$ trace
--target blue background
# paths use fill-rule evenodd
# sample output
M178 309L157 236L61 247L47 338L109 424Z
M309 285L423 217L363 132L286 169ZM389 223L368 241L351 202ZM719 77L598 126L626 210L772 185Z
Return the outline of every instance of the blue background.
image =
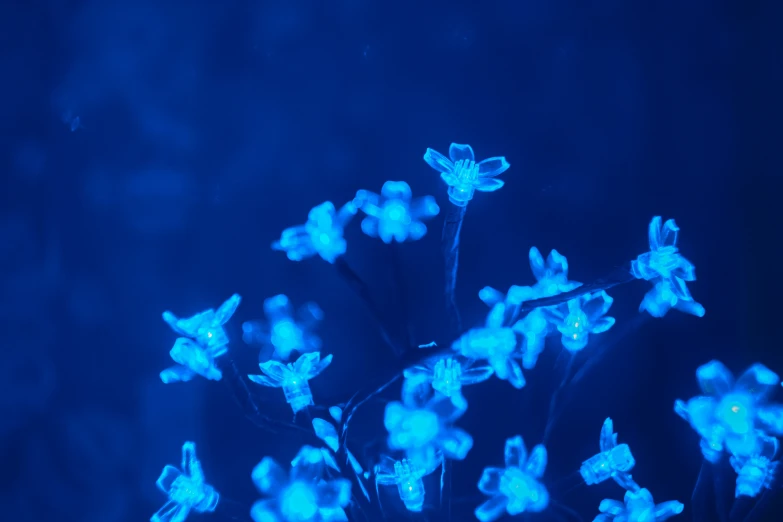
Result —
M698 266L692 293L708 310L703 319L672 313L663 320L641 319L636 309L647 287L636 282L611 291L618 325L587 348L605 355L584 380L566 391L567 402L550 439L547 480L554 499L592 520L601 498L621 498L615 484L581 488L573 474L597 449L599 426L608 415L637 458L634 478L660 501L677 499L687 504L700 464L697 436L672 410L673 400L696 394L695 367L716 357L738 372L758 359L780 373L780 217L774 185L779 179L780 49L778 14L761 2L647 2L551 0L423 1L52 1L6 2L0 8L0 168L3 184L0 218L0 351L0 503L3 520L110 522L145 520L165 501L153 484L164 463L178 463L181 442L195 440L209 480L229 498L248 505L256 498L249 471L265 454L289 461L300 444L267 436L245 421L222 385L202 380L166 387L159 379L175 336L159 317L164 308L183 316L217 305L235 291L245 298L229 328L233 352L245 374L254 372L256 351L240 342L240 322L262 317L263 298L285 292L296 305L314 299L325 310L324 351L335 355L334 364L311 385L318 403L344 400L392 359L362 303L325 262L292 263L268 247L283 228L302 222L309 208L327 199L342 205L360 188L378 191L385 180L407 180L416 195L433 194L446 209L445 186L421 158L427 146L445 152L450 142L471 143L479 157L505 155L512 166L499 193L478 195L467 210L457 295L467 325L478 325L487 311L476 295L480 287L531 283L526 251L557 249L570 260L572 279L588 282L646 250L646 227L653 214L678 219L682 252ZM467 390L471 407L460 423L477 442L466 460L454 464L455 514L469 516L478 501L475 486L483 466L501 464L504 439L519 432L531 446L542 438L550 396L562 377L565 364L553 342L520 392L497 380ZM348 261L373 289L387 314L409 318L417 342L444 342L440 216L422 241L401 248L408 300L401 298L386 245L362 235L356 222L348 233ZM382 401L361 410L351 444L371 452L382 448ZM278 390L259 390L259 398L269 415L291 415Z

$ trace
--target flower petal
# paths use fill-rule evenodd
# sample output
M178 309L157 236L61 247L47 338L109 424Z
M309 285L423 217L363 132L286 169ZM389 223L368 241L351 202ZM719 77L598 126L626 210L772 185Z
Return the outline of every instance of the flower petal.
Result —
M529 255L529 261L531 270L533 274L537 281L539 281L547 277L546 268L543 256L538 248L534 246L530 248Z
M604 422L601 432L600 437L600 448L601 452L605 452L610 450L616 446L616 441L613 432L613 422L611 418L607 418Z
M481 522L491 522L497 519L502 515L508 504L508 498L504 495L495 495L478 507L474 513L477 519Z
M506 171L511 166L504 157L493 157L485 159L478 163L480 177L494 177Z
M526 464L525 465L525 472L536 478L541 478L543 475L547 465L547 451L543 445L540 444L535 446L531 452Z
M462 371L460 381L462 385L469 385L482 382L490 378L494 372L491 366L486 365L471 368Z
M426 163L439 172L444 173L452 173L454 169L454 165L453 162L440 153L430 148L425 151L424 159Z
M755 402L762 402L769 398L780 383L780 379L777 374L762 364L756 363L746 370L738 379L734 388L736 391L745 391L751 395Z
M527 384L521 368L519 364L516 360L509 358L506 359L506 364L508 368L508 381L514 388L518 389L522 388Z
M616 321L614 317L601 317L593 323L591 328L590 333L595 334L603 333L607 331L614 325Z
M268 499L264 500L261 500L254 503L251 509L250 516L256 522L284 522L278 516L276 508L276 499Z
M734 379L732 373L719 361L713 360L697 368L696 375L701 389L706 395L719 397L731 391L734 385Z
M584 296L581 306L582 309L587 316L589 322L595 321L606 314L612 305L613 303L613 298L604 291L600 291L593 294Z
M233 294L230 298L225 301L218 309L215 314L215 322L220 325L225 324L234 314L241 301L241 297L237 294Z
M527 459L527 449L521 436L518 435L506 440L504 452L504 462L506 467L512 467L521 468L525 463Z
M268 376L274 382L282 383L292 372L287 366L278 361L270 360L259 364L261 371Z
M452 143L449 149L449 156L451 161L455 163L460 160L464 160L475 161L475 156L473 150L471 146L466 144L462 144Z
M350 502L351 488L351 484L349 480L345 479L336 479L334 480L321 482L316 488L318 498L317 503L320 508L324 508L331 509L345 506Z
M478 178L478 179L474 187L477 190L483 192L493 192L499 189L504 186L505 182L501 180L493 178Z
M303 354L294 362L293 366L295 373L302 376L306 376L318 362L320 359L320 352L311 352Z
M456 175L452 173L448 173L444 172L445 173L441 173L441 179L450 187L454 187L460 184L460 182Z
M252 472L251 477L254 483L261 493L268 494L273 494L284 486L287 481L287 474L279 464L272 457L264 457L260 463L256 465Z
M674 219L668 219L663 225L661 230L660 247L676 246L679 228L676 224Z
M320 450L311 446L305 445L299 451L292 461L291 478L296 481L312 482L322 477L324 466L323 457Z
M648 239L649 243L650 251L654 251L658 249L662 245L661 236L661 226L662 220L661 216L654 216L649 224L648 229Z
M463 460L467 455L473 444L473 438L465 431L458 428L450 428L448 429L441 429L438 435L437 440L442 450L445 457L457 460Z
M495 467L488 467L484 469L477 488L483 493L487 495L493 495L498 493L501 478L504 472L504 469Z

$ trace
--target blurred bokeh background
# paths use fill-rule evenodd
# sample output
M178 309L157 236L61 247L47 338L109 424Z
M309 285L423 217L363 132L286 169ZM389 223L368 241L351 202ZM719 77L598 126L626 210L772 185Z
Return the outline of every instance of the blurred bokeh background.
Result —
M317 402L345 400L391 360L369 313L330 266L317 260L294 264L269 248L283 228L303 222L309 208L327 199L342 205L360 188L378 191L385 180L406 180L416 195L433 194L446 209L445 186L421 158L427 146L444 152L452 141L472 144L480 157L506 155L512 166L499 193L478 195L470 205L463 230L458 299L467 326L482 322L487 308L476 298L480 287L530 283L528 248L557 249L570 260L572 280L588 282L646 250L646 227L653 214L678 219L682 252L698 266L692 293L708 310L703 319L672 313L663 320L642 320L636 310L647 286L635 282L612 291L617 326L587 347L603 357L580 383L566 390L564 406L550 438L547 478L554 499L592 520L601 498L621 498L617 486L572 487L579 464L596 451L601 422L609 415L638 460L633 477L661 500L688 502L700 465L697 436L672 410L673 400L696 394L695 367L716 357L738 372L757 360L783 373L780 345L780 182L781 58L779 7L756 1L688 1L349 0L165 1L138 0L28 0L0 5L0 325L0 519L9 521L114 522L146 520L165 500L153 485L163 465L178 462L181 442L194 439L210 481L229 498L248 505L256 498L249 471L265 454L290 461L300 442L272 437L247 423L221 384L202 380L164 386L159 378L175 336L159 317L165 308L184 316L217 305L237 291L244 300L228 329L236 359L245 373L255 372L257 350L240 342L240 322L261 317L264 298L285 292L296 305L316 300L327 317L319 332L335 363L311 385ZM455 520L471 520L481 468L501 463L504 439L519 433L532 445L542 438L550 397L565 371L554 342L520 392L497 380L467 390L471 408L459 424L473 434L476 445L464 462L454 463ZM422 241L400 248L408 299L394 278L389 248L350 227L347 260L370 285L386 314L408 318L416 341L444 343L440 216ZM382 447L382 400L363 409L351 442L357 449ZM279 390L258 391L269 415L291 416Z

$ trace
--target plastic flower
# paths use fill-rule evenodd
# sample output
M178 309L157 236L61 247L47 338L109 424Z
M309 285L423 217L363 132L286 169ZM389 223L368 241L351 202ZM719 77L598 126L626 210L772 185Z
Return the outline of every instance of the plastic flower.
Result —
M441 173L441 178L447 183L449 199L455 206L464 207L472 199L476 190L484 192L496 191L504 185L503 181L493 178L507 170L511 166L504 157L494 157L476 162L473 150L470 145L452 143L449 149L449 158L432 149L428 148L423 159L433 168Z
M475 516L482 522L494 521L505 512L512 516L527 512L541 512L549 505L549 493L540 480L544 473L547 463L547 452L543 445L535 446L529 456L521 435L507 439L505 446L505 468L486 467L478 484L479 491L492 497L475 509Z
M685 282L696 281L694 265L680 254L676 245L679 229L674 220L669 218L663 225L661 216L655 216L650 223L648 233L650 251L637 257L631 264L631 270L636 279L644 279L654 284L653 289L647 292L640 306L640 311L645 310L655 317L662 317L672 308L701 317L705 314L704 307L693 300Z
M733 456L730 459L730 463L737 474L735 493L735 497L745 496L754 497L758 495L762 489L771 489L774 480L780 463L776 461L772 461L770 457L759 455L745 459L741 459Z
M438 215L439 209L433 196L427 196L413 200L410 186L405 182L386 181L383 186L380 195L366 190L359 190L353 203L367 215L362 221L361 227L365 234L374 238L378 237L385 243L391 243L393 239L398 242L409 240L415 241L423 237L427 231L427 227L421 220Z
M309 213L307 222L303 225L288 228L283 231L280 239L272 244L273 250L283 251L291 261L300 261L318 255L326 261L333 264L337 258L345 253L347 248L347 243L343 236L344 228L356 213L357 209L353 202L346 203L338 212L332 202L327 201L311 209Z
M677 501L668 501L656 505L650 492L646 488L642 488L637 491L627 491L624 497L624 502L608 499L604 499L599 506L600 515L595 518L593 522L662 522L683 511L684 505Z
M386 405L384 424L389 433L388 444L391 449L404 450L408 459L417 466L424 469L434 468L440 461L440 455L452 459L461 460L465 458L473 443L472 438L465 430L451 426L465 411L464 403L455 403L447 397L437 396L421 406L394 401Z
M264 300L264 310L267 321L251 321L243 323L243 340L247 343L260 343L267 346L272 346L277 357L283 360L288 360L293 350L301 353L319 351L321 347L321 340L314 332L315 327L323 318L323 312L317 304L310 302L300 308L295 319L293 308L287 296L281 294Z
M178 364L163 370L160 374L161 380L165 383L190 381L197 374L211 380L218 380L222 379L222 373L216 363L216 359L227 352L228 338L222 326L232 317L242 299L238 294L234 294L216 310L210 309L199 313L189 318L179 318L169 311L163 312L163 320L177 333L186 337L177 338L169 356Z
M408 511L417 512L422 512L425 496L425 487L422 479L434 471L435 467L426 470L407 459L396 461L388 457L384 457L381 462L375 469L375 477L376 485L391 486L397 486L399 496Z
M347 520L343 509L350 502L351 488L350 481L344 479L324 480L325 465L321 451L311 446L303 446L293 460L290 472L286 473L278 463L270 457L266 457L253 469L251 477L259 491L270 498L256 502L251 509L251 516L255 522L316 522L336 520Z
M492 367L488 365L472 367L469 362L462 363L451 357L431 360L424 366L416 366L409 368L404 371L405 378L421 378L432 384L432 388L438 392L448 397L460 394L463 386L475 384L487 380L493 373Z
M205 479L200 462L196 455L196 447L194 442L185 442L182 447L182 471L171 465L166 465L156 483L159 489L168 495L169 499L163 507L150 518L151 522L183 522L192 510L198 513L214 512L219 500L219 495L212 486L205 483Z
M541 309L548 322L556 326L561 335L561 342L566 349L572 352L580 351L586 347L590 334L599 334L607 331L616 323L614 318L605 316L614 301L604 290L591 294L586 294L555 307L546 307Z
M308 382L321 373L331 363L333 356L329 355L321 360L319 351L301 355L295 362L286 364L272 360L258 364L264 375L248 375L250 380L261 385L271 387L282 387L286 400L291 406L295 413L314 404L312 393Z
M517 345L516 335L512 328L503 326L505 311L504 303L499 303L490 310L483 328L474 328L465 333L453 343L452 348L466 358L487 360L498 378L509 381L515 388L520 389L525 386L526 382L520 364L514 359L519 355L514 352Z
M602 427L600 438L600 453L583 462L580 469L580 473L588 486L600 483L610 478L614 479L620 486L627 490L637 491L639 487L632 479L629 472L636 465L628 444L617 444L617 434L613 434L613 424L611 418L607 418Z
M675 412L689 423L701 437L701 448L704 458L713 463L718 461L725 448L734 456L743 459L761 454L765 444L765 435L783 435L783 405L768 403L769 397L780 381L779 376L760 363L754 364L735 381L733 375L721 362L713 360L697 368L696 375L703 395L694 397L685 402L678 399L675 403Z

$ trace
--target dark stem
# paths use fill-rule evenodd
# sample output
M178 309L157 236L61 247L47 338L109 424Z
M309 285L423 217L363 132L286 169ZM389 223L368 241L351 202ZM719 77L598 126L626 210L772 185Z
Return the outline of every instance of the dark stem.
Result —
M408 347L402 345L395 340L379 307L373 298L371 293L369 287L348 264L343 257L338 257L334 264L340 276L354 291L362 300L366 305L381 331L382 336L387 345L391 347L397 357L401 357L406 351Z
M450 320L453 333L457 333L462 331L461 317L456 303L455 292L459 260L460 233L467 207L451 206L444 222L441 243L445 266L445 287L446 309Z

